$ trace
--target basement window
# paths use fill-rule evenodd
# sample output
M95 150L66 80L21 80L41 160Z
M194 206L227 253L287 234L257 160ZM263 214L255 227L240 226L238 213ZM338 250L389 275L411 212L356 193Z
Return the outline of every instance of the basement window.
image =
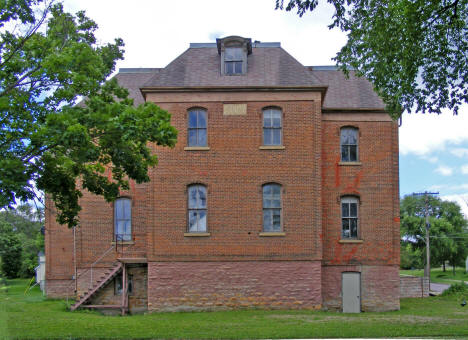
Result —
M120 275L116 277L114 281L114 295L122 295L122 275ZM128 280L128 293L129 295L133 293L133 275L129 274L127 278Z

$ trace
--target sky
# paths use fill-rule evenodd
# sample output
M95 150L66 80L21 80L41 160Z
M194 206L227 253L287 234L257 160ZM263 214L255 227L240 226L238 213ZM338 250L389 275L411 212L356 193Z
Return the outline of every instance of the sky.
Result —
M118 62L117 67L163 67L187 49L190 42L215 42L215 38L233 35L239 35L263 42L281 42L282 47L304 65L334 65L333 58L346 41L346 35L337 29L328 29L334 9L323 1L313 13L309 13L300 18L295 13L275 10L275 0L238 0L234 1L214 0L182 0L174 1L152 0L64 0L65 10L72 12L83 10L98 24L99 28L96 34L100 43L112 42L114 38L119 37L125 41L125 59ZM468 218L468 105L463 105L456 117L450 112L444 112L440 115L433 115L416 113L404 114L399 132L400 160L400 196L418 192L430 191L439 193L439 197L458 202Z

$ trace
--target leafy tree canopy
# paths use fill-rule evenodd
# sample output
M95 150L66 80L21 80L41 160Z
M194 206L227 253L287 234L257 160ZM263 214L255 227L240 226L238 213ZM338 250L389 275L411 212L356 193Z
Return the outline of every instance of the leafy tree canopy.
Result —
M1 264L0 268L2 273L8 278L14 278L18 277L19 272L21 268L21 259L22 247L20 239L14 231L12 226L4 221L0 220L0 254Z
M468 254L468 222L464 217L459 206L455 202L442 201L441 199L433 197L428 197L427 201L427 205L430 223L430 239L431 261L435 264L441 264L445 261L449 261L453 265L458 265L462 263ZM425 197L405 196L400 205L401 225L401 237L415 250L421 250L425 248L426 220L425 222L426 201ZM420 252L421 256L425 258L425 252Z
M19 200L23 201L35 199L38 190L46 193L55 203L58 223L77 225L81 190L85 189L110 201L118 197L120 189L128 189L128 179L134 179L137 183L149 181L148 168L157 164L157 158L147 145L148 141L163 146L175 146L177 131L170 124L170 114L150 102L135 108L126 89L120 88L115 79L105 82L115 68L115 62L123 56L123 41L118 39L108 44L97 44L94 34L98 26L81 11L74 15L64 12L62 4L47 0L5 0L0 6L0 207L12 206ZM85 98L83 105L77 105L81 98Z
M355 69L358 76L365 76L372 82L377 92L383 99L391 116L398 119L404 111L411 112L415 107L419 112L439 113L445 108L452 110L457 115L460 104L468 102L468 26L468 0L368 0L364 1L354 0L326 0L336 8L330 28L337 27L347 33L348 41L335 58L339 67L348 73L350 69ZM320 0L288 0L286 7L287 12L296 9L299 16L315 9ZM283 9L284 0L276 0L276 8Z

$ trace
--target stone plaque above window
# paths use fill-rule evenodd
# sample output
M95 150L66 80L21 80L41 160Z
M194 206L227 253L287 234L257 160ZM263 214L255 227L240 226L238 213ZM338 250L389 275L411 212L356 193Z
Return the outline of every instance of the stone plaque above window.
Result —
M230 115L228 116L237 115L246 115L247 113L247 104L224 104L223 107L223 115Z

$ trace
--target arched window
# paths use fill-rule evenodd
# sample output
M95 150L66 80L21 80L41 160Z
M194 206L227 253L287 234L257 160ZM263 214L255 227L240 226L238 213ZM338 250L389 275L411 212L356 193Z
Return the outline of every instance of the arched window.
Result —
M358 151L358 129L351 127L345 127L341 129L340 137L341 153L341 162L357 162L359 158Z
M190 185L188 188L188 232L207 232L207 202L206 187L202 185L197 184L195 185Z
M273 183L263 185L263 232L278 232L282 230L282 218L281 214L282 210L281 197L281 185Z
M359 201L357 197L351 196L346 196L341 198L342 232L342 238L345 239L353 238L356 239L358 238L358 211Z
M282 145L282 111L277 108L269 108L263 110L263 145Z
M128 198L117 198L114 203L114 234L116 242L123 241L129 241L132 239L131 222L131 200Z
M188 146L207 146L207 114L206 110L202 109L191 109L188 113Z

